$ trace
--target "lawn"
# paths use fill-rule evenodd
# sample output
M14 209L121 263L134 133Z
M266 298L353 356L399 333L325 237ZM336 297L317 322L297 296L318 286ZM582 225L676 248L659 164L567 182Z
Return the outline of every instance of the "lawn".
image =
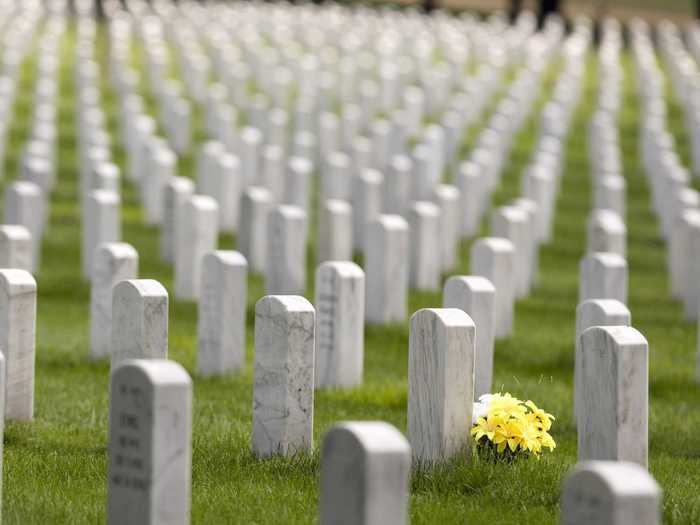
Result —
M108 399L108 363L92 363L88 357L88 285L81 280L74 86L74 28L64 38L59 107L58 182L52 201L50 227L44 240L42 265L38 275L38 317L35 421L28 423L8 423L5 431L3 515L6 523L99 523L105 520ZM590 55L585 90L569 136L553 241L541 251L539 285L529 298L517 303L514 336L496 345L494 388L533 400L558 417L552 431L559 447L539 461L499 464L466 460L413 474L411 490L411 519L413 523L556 524L560 481L576 460L576 431L572 424L573 334L578 291L578 264L585 247L585 221L590 208L591 185L586 141L587 127L596 96L596 58ZM630 307L634 326L647 337L650 347L650 470L664 489L664 518L666 523L699 523L700 517L700 390L695 381L696 325L683 319L681 306L670 298L663 246L651 208L648 188L637 151L638 101L631 59L625 54L625 88L620 130L628 189L628 259L630 271ZM262 295L262 279L250 277L247 364L242 374L222 379L204 379L196 376L196 305L170 300L170 357L184 365L194 378L192 523L312 523L317 517L319 455L259 461L251 455L253 306ZM347 392L316 392L314 441L319 444L325 431L338 420L385 420L406 431L408 323L396 326L366 329L365 385ZM159 280L172 291L172 270L159 260L158 230L143 225L135 190L127 183L123 189L123 238L140 253L140 276ZM15 175L31 112L35 63L31 57L25 64L8 145L5 184ZM494 204L502 204L519 194L520 177L534 148L538 117L535 113L518 137ZM118 145L116 103L105 83L104 101L115 143L115 158L124 167L124 156ZM687 159L682 115L671 96L670 124ZM410 310L441 305L440 294L410 294ZM469 242L464 242L458 273L468 273ZM181 162L181 174L193 177L191 157ZM103 63L106 57L103 39L98 52ZM224 238L221 246L234 247L233 239ZM552 86L550 73L543 98Z

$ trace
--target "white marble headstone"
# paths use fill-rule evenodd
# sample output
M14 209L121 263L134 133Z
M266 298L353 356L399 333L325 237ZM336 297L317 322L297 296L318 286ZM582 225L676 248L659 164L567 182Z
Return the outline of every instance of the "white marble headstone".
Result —
M420 464L429 464L445 462L461 454L468 461L471 441L469 430L471 426L474 395L475 337L475 325L471 318L462 310L455 308L421 309L413 315L410 323L408 399L408 434L413 452L413 458Z
M267 296L259 300L255 309L255 340L252 445L253 453L260 458L276 454L291 455L312 450L313 442L314 358L314 337L315 315L313 306L303 297L291 295Z
M245 362L245 328L247 297L247 261L243 255L234 251L215 251L204 255L202 262L202 278L200 298L198 304L198 344L197 363L199 373L206 376L221 375L241 369Z
M107 523L111 525L187 525L190 521L191 489L192 381L185 369L176 362L160 359L142 360L126 360L113 371L110 382L108 488Z
M580 379L582 387L580 399L581 403L578 409L578 460L600 460L631 461L646 467L648 455L648 402L649 396L648 373L648 343L642 334L632 327L622 326L594 326L584 331L580 337Z
M315 303L316 315L316 349L315 382L316 388L347 388L362 384L364 349L365 274L359 266L350 261L330 261L322 264L316 269Z
M405 525L408 521L409 489L411 458L411 448L405 437L392 425L379 421L345 422L337 424L326 433L323 439L321 454L320 495L320 525Z

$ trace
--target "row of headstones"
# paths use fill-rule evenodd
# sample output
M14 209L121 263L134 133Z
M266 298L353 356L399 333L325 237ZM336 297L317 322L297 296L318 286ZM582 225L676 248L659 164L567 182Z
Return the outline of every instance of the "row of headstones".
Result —
M40 51L36 66L37 81L34 88L29 137L23 147L18 166L17 180L6 187L4 202L4 226L2 235L3 243L19 243L23 249L6 251L18 255L19 259L6 260L8 268L23 268L35 273L40 265L41 243L49 221L50 194L55 184L56 174L56 155L57 133L56 122L58 82L59 46L65 27L65 20L61 18L49 18L40 30L40 16L34 22L30 35L38 34L37 47ZM3 100L3 123L1 144L5 142L11 120L18 78L18 69L9 72L5 70L6 75L0 83L7 98ZM22 37L24 50L12 59L13 67L17 69L31 49ZM0 159L4 159L4 145L0 154ZM9 53L18 49L9 48L4 52Z
M642 130L640 134L640 150L645 171L651 187L653 208L660 221L662 237L667 241L667 263L672 296L682 301L686 318L697 322L700 305L700 290L695 278L700 268L697 262L700 251L700 194L691 187L691 175L682 162L676 148L674 138L668 128L665 94L665 78L659 66L648 26L638 20L632 27L634 56L642 102ZM698 78L697 67L686 50L674 26L666 24L659 26L659 45L664 63L670 73L671 82L685 110L686 120L691 136L693 155L697 155L700 146L691 135L699 133L693 129L698 111L697 104L692 101L692 78Z
M667 20L658 25L658 44L677 97L684 111L684 119L690 146L690 158L692 171L695 176L700 176L700 106L698 102L700 74L699 34L697 24L688 24L685 42L679 28Z
M186 371L178 364L168 360L130 360L117 367L111 377L107 521L112 524L157 523L187 524L190 520L191 466L192 382ZM319 515L321 524L340 523L371 525L407 523L409 498L412 447L403 435L389 423L375 422L345 422L337 424L324 435L321 451ZM561 524L589 523L611 525L658 525L661 521L661 489L647 470L634 462L598 460L580 462L563 482L561 493Z
M195 228L199 227L201 232L205 229L212 230L214 211L210 201L206 201L200 198L191 199L200 205L195 207L194 220L188 220L182 221L188 224L193 224ZM301 282L299 268L303 270L304 264L295 264L291 261L292 264L287 264L280 273L284 278L280 280L285 283L290 283L289 287L277 290L272 287L267 288L271 292L298 293L301 287L297 283ZM304 245L300 242L304 236L298 234L306 230L303 219L297 211L286 208L279 211L285 211L287 216L291 216L297 227L291 230L297 232L297 236L287 234L283 240L288 245L296 248L292 253L302 254L306 251L299 247ZM197 281L196 277L192 277L197 275L197 267L192 271L185 272L188 281L191 283L190 290L183 290L177 284L180 280L177 277L178 274L183 275L183 272L178 272L177 256L176 256L176 294L191 298L197 295L196 287ZM212 248L211 242L216 236L212 233L200 235L200 239L204 239L204 243L193 243L200 246L200 254ZM258 266L254 262L262 258L252 256L257 253L262 253L262 249L251 249L250 253L246 253L251 261L251 266ZM250 236L242 235L242 251L247 252L245 240L246 238L258 239L263 236L249 235ZM187 191L187 185L181 179L170 186ZM198 256L191 257L189 252L184 261L190 266L193 258L197 266ZM283 232L289 232L290 228L284 225L280 230ZM265 215L252 209L252 214L255 216ZM419 254L428 252L425 250L419 249L414 252ZM168 203L170 200L166 193L166 210L169 208ZM432 268L437 268L439 273L439 265L433 265ZM256 192L254 195L260 196L262 192ZM261 225L252 225L252 227L259 228ZM167 232L173 228L163 228ZM405 317L405 312L402 312L401 318ZM187 243L188 248L192 243ZM167 235L163 236L167 238L171 236ZM284 246L281 251L285 250Z

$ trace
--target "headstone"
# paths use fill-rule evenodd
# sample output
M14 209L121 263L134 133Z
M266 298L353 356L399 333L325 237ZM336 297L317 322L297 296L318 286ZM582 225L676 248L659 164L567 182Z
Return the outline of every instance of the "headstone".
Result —
M488 206L484 201L485 176L480 167L475 162L465 162L460 165L458 174L456 184L460 192L461 212L461 237L466 238L470 238L477 234L483 209Z
M688 274L692 255L692 247L691 242L693 229L700 231L700 209L686 209L679 213L674 220L670 235L668 249L669 274L671 283L671 293L674 298L683 299L696 291L689 284Z
M234 251L215 251L205 255L202 262L202 274L201 294L198 306L198 348L197 361L199 373L206 376L221 375L241 369L245 362L245 328L247 297L247 261L243 255Z
M35 355L37 283L28 271L16 269L0 269L0 349L5 357L6 375L5 419L11 420L30 421L33 417L35 373Z
M531 255L532 243L534 242L532 229L527 212L519 208L511 206L502 206L493 211L491 225L491 232L493 236L507 239L512 242L515 250L514 257L515 291L515 297L520 298L524 297L528 294L531 275Z
M158 281L148 279L123 280L113 287L111 338L110 350L112 371L126 359L166 359L168 352L168 292Z
M259 300L255 309L255 340L252 445L253 453L260 458L277 454L288 455L311 451L313 436L314 362L314 308L304 297L292 296L266 296Z
M575 356L574 381L574 408L576 412L582 403L580 398L583 387L580 376L581 366L581 350L579 338L582 333L587 329L594 326L631 326L631 315L627 306L619 301L611 299L590 299L579 304L576 311Z
M491 392L493 372L495 325L496 306L495 301L496 290L492 283L484 277L478 276L452 276L445 282L443 296L443 308L459 308L471 317L476 327L476 345L474 391L474 398L478 399L481 395Z
M512 242L502 238L490 237L477 240L472 246L470 255L471 267L471 274L488 278L495 288L496 317L495 322L495 335L496 339L508 337L511 333L513 326L515 291L515 276L514 272L515 256L515 250Z
M218 205L211 197L200 195L193 195L182 206L180 219L178 223L178 231L177 248L175 264L175 297L186 300L196 300L199 296L199 289L201 282L201 267L203 255L216 249L218 241Z
M149 225L161 225L163 217L163 200L164 194L163 189L168 180L175 175L177 157L173 151L167 147L158 145L151 148L147 162L149 167L143 174L141 181L143 192L143 206L145 223Z
M271 192L267 188L260 186L250 186L243 191L240 208L241 214L238 226L239 231L237 239L237 247L248 262L252 273L264 273L267 262L266 250L267 246L267 228L268 216L273 205Z
M407 222L399 215L380 215L378 219L368 225L368 235L365 256L366 288L366 321L375 324L385 324L402 322L406 319L407 310L409 275L409 228Z
M403 155L396 155L391 160L387 171L384 177L385 182L384 201L384 212L390 214L395 214L407 217L411 195L411 182L413 165L410 157Z
M184 177L173 177L164 185L163 208L163 219L161 227L161 258L166 262L173 263L175 259L176 245L178 235L179 223L184 203L194 194L194 184L191 179Z
M318 226L317 263L328 261L351 261L353 254L353 209L346 201L335 199L328 199L321 206Z
M411 288L426 291L439 291L442 266L442 254L441 237L446 233L440 229L440 210L433 202L423 201L416 201L409 211L410 237L410 275L409 280Z
M17 181L7 186L5 191L4 210L4 224L25 226L29 231L32 239L32 269L34 273L39 269L44 223L44 207L41 189L34 183L22 181Z
M626 228L624 223L620 217L616 212L605 209L596 209L590 214L587 225L587 248L588 252L605 252L616 253L622 257L626 257Z
M383 177L380 171L372 169L366 169L353 179L353 242L355 250L359 251L364 253L367 231L367 225L374 221L382 212L382 191Z
M455 186L444 184L440 184L435 187L433 196L433 200L440 210L440 222L441 258L443 271L448 271L454 268L458 262L458 251L461 227L460 218L460 195L459 191Z
M110 401L107 523L111 525L186 525L190 523L192 432L192 381L183 367L177 363L163 359L144 360L137 359L124 362L112 373L110 384Z
M646 467L648 455L648 344L643 335L633 328L624 326L605 327L595 326L584 331L580 337L580 379L582 387L578 417L578 460L600 460L631 461Z
M118 194L102 190L95 190L89 194L86 203L86 213L83 228L82 258L83 266L83 276L87 279L91 279L94 266L94 258L97 247L102 243L117 242L121 241L121 200Z
M346 388L362 384L364 349L365 274L359 266L349 261L330 261L322 264L316 270L315 302L316 316L316 347L315 380L316 388Z
M612 253L599 252L587 254L580 262L580 276L579 303L589 299L615 299L623 303L627 304L628 282L628 269L626 260L618 254Z
M624 176L611 174L602 176L596 180L594 194L594 207L600 209L608 209L616 213L624 219L626 210L625 202L626 182Z
M112 319L113 289L120 281L138 278L138 252L128 243L105 243L98 246L95 252L91 286L90 315L90 355L94 360L109 356L110 351Z
M321 199L339 199L346 200L351 197L352 180L351 171L351 161L349 156L345 153L338 151L334 151L327 156L321 178Z
M660 525L662 521L662 493L658 484L646 469L634 463L619 461L586 461L577 464L573 472L569 474L563 482L560 502L561 512L560 525L584 525L588 524L623 525Z
M411 457L411 448L405 437L393 425L378 421L346 422L337 424L324 435L321 453L320 496L320 525L405 525L408 521L409 489Z
M214 199L218 205L218 219L219 229L224 232L233 233L238 228L239 210L242 190L244 186L240 167L240 163L237 157L227 152L222 152L215 157L214 162L214 173L212 177L213 191L208 195Z
M474 395L475 339L475 326L471 318L462 310L455 308L439 309L421 309L413 315L410 322L408 398L408 433L414 459L420 464L432 464L447 461L459 455L463 455L468 462L470 443L469 431L471 426Z
M254 127L244 127L240 133L240 143L239 141L242 180L244 181L244 185L253 185L263 183L259 179L259 169L263 137L261 131Z
M283 203L296 206L308 213L311 185L311 176L313 172L313 163L308 159L301 157L293 157L289 159L287 171L287 177L284 189L284 194Z
M4 224L0 226L0 268L8 268L25 270L29 272L33 272L32 253L33 248L31 234L25 226Z
M266 291L268 295L276 294L285 295L303 294L306 287L306 255L307 215L301 208L294 206L282 205L271 211L268 217L267 232L267 246Z

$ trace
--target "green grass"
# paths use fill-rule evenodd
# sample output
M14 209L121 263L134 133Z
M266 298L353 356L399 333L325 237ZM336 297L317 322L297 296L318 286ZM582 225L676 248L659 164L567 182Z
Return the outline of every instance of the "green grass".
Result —
M39 285L35 420L31 423L8 423L5 434L3 514L6 523L103 523L106 499L106 438L108 407L108 364L93 364L88 358L88 287L80 278L80 227L77 203L77 161L72 78L73 40L69 32L64 42L59 122L59 182L52 199L51 224L43 245L43 262L37 278ZM557 208L554 241L542 250L539 286L529 298L517 304L514 337L497 344L494 387L534 400L558 417L552 431L559 448L539 461L523 461L512 465L459 461L438 469L413 473L411 492L412 523L556 524L560 482L576 460L576 434L572 422L573 333L578 281L578 263L585 246L584 223L590 208L590 181L585 132L595 98L595 58L590 58L582 104L577 111L567 146L565 172ZM650 341L650 470L664 489L664 515L666 523L697 523L700 519L700 408L700 394L695 380L696 326L683 320L681 306L669 298L664 248L650 210L648 189L637 151L638 106L631 64L626 56L625 102L620 121L628 194L630 305L634 324ZM196 305L172 300L170 312L170 357L184 365L194 377L194 404L192 522L197 523L309 523L316 520L319 476L318 453L293 459L255 460L250 451L252 392L252 306L262 294L262 280L250 278L247 365L242 374L222 379L202 379L195 374L196 336ZM317 392L315 403L315 442L338 420L384 420L406 430L407 322L398 326L366 329L365 385L347 392ZM140 254L140 276L158 279L171 289L172 270L159 261L157 230L143 226L134 188L126 185L123 196L124 240L133 244ZM6 177L14 176L30 113L34 63L26 62L9 144ZM535 119L530 120L518 137L495 202L500 203L515 196L535 141ZM441 305L439 294L410 294L411 309ZM683 138L681 114L675 106L669 114L671 127ZM116 131L116 105L108 92L105 97L112 130ZM464 243L459 273L468 273L468 243ZM182 174L191 176L191 158L181 166ZM123 152L115 148L115 158L123 162Z

